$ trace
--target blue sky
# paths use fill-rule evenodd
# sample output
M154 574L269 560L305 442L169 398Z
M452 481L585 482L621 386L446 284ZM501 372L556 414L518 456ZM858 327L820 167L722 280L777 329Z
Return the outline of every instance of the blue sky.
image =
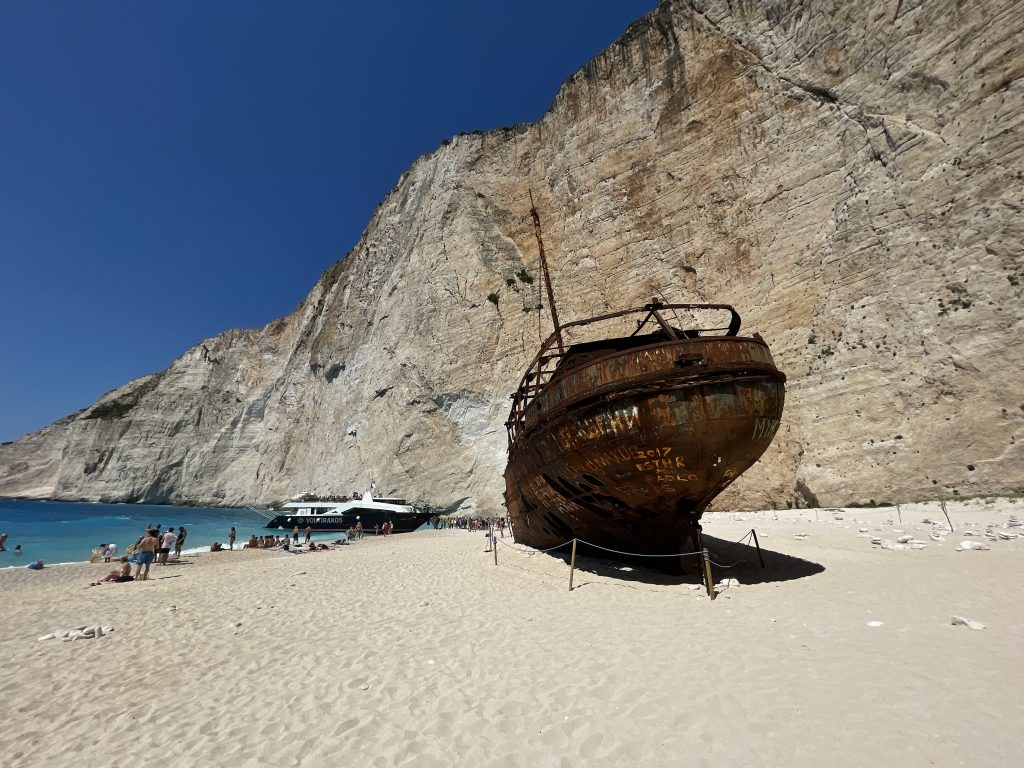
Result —
M231 327L258 327L294 309L324 269L352 248L376 206L415 159L455 133L537 120L548 108L561 82L622 34L630 22L654 8L656 0L549 0L356 3L334 2L99 1L4 0L0 10L0 440L12 440L90 404L103 393L144 374L162 369L190 346Z

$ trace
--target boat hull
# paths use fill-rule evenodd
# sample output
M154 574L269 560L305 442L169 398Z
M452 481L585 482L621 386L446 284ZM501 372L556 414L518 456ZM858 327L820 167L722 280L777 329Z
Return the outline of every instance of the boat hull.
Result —
M284 530L290 533L296 525L302 533L308 525L314 532L344 532L356 526L357 522L361 522L364 530L372 532L376 525L382 525L387 521L393 524L393 533L402 533L414 531L431 518L431 513L421 512L406 514L377 510L354 510L340 514L331 513L319 514L278 514L267 524L267 528Z
M700 516L711 501L764 454L776 432L784 409L784 376L776 368L766 345L759 338L711 337L663 342L592 360L553 379L526 408L519 433L512 439L506 477L506 501L516 540L537 548L553 547L575 538L603 547L640 554L680 553L684 540L698 529Z

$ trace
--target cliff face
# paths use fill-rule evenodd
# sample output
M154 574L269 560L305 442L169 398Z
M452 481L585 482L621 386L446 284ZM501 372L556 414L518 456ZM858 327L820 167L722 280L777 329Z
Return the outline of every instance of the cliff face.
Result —
M326 272L296 312L259 330L227 332L188 351L164 372L129 383L85 410L0 449L0 494L61 498L239 504L280 499L300 491L348 491L368 484L445 504L468 498L485 509L498 509L503 485L508 397L550 323L534 311L540 290L527 193L532 188L542 216L562 321L642 303L661 294L670 300L728 302L740 309L746 330L761 332L789 379L785 418L771 450L714 507L760 507L812 501L828 505L937 496L1024 493L1022 353L1024 205L1024 56L1020 48L1024 10L1018 2L731 2L665 2L564 84L548 113L536 124L457 138L414 164L379 208L353 252Z

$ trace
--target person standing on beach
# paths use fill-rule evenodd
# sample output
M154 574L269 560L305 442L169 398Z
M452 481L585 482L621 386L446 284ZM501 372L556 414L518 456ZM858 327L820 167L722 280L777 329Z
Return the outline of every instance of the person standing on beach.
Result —
M159 550L159 556L158 565L166 565L168 560L169 554L175 543L176 535L173 528L169 528L163 535L161 539L161 544Z
M135 580L148 580L150 567L154 560L159 541L154 531L150 530L139 544L139 548L138 563L135 576ZM143 566L146 568L143 574Z
M307 525L304 532L305 534L305 543L308 544L311 540L311 536L312 530L311 526Z
M356 533L356 540L362 540L363 536L363 525L361 522L360 518L357 517L357 521L355 529Z
M175 543L175 556L179 559L185 541L187 536L187 531L183 526L179 526L178 533Z
M294 544L298 544L299 530L298 525L295 525L293 529L293 540Z
M161 543L164 550L164 563L166 564L169 559L169 557L176 544L177 534L173 526L168 528L166 533L163 535Z
M234 526L232 526L229 533L229 549L233 551L233 547L236 537L236 530Z

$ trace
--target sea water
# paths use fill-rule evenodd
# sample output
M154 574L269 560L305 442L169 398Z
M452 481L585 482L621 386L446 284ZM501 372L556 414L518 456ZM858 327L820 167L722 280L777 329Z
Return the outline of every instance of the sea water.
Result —
M115 504L27 501L0 499L0 533L7 533L6 551L0 553L0 567L24 566L37 559L49 564L86 561L94 548L102 544L117 543L119 556L150 527L161 525L161 532L182 526L188 531L182 552L208 551L214 540L227 546L230 527L236 527L236 548L242 547L252 535L282 535L280 531L266 529L266 520L254 512L242 509L130 504ZM338 538L339 533L320 533L312 537L320 541ZM13 550L20 543L23 553L17 556Z

